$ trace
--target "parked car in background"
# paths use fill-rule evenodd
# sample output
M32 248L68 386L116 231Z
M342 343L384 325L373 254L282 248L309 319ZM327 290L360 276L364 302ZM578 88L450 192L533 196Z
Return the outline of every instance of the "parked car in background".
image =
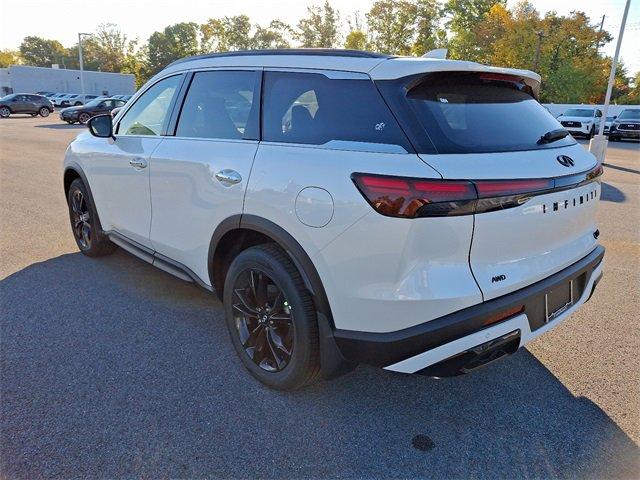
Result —
M83 105L99 97L97 96L99 95L91 94L79 94L74 96L74 97L70 99L69 104L71 106L78 106Z
M89 120L89 131L78 136L66 150L63 181L73 235L81 252L91 257L112 253L117 246L178 277L216 292L223 302L231 343L248 371L271 388L291 389L345 372L361 361L397 372L444 376L466 373L509 354L560 323L587 301L602 274L604 248L598 244L597 207L600 199L602 166L537 102L541 77L531 71L492 67L465 61L395 57L367 52L328 50L286 50L214 54L176 61L154 77L115 118L104 114Z
M40 95L44 96L48 98L51 95L55 94L55 92L44 91L40 91L35 93L36 95Z
M583 136L589 138L593 137L597 131L602 117L602 111L596 108L581 107L579 108L569 108L562 114L558 118L562 126L574 136Z
M67 93L57 93L49 97L48 97L54 106L59 106L58 103L62 98L68 96L66 95L70 95Z
M60 99L59 104L60 107L65 107L75 105L76 100L79 96L79 94L68 94Z
M115 98L127 101L131 99L132 97L132 95L115 95L110 98Z
M77 123L85 124L92 116L103 114L110 114L113 109L118 107L122 107L125 104L124 100L109 98L107 99L94 99L84 105L70 107L62 109L59 114L60 119L70 124Z
M605 120L604 130L604 134L607 135L608 135L610 129L613 122L616 118L616 116L607 116Z
M0 117L6 118L13 114L29 114L34 117L38 115L46 117L54 110L53 106L47 98L41 95L33 94L19 94L14 93L0 98Z
M612 141L616 141L622 139L640 139L640 108L634 109L624 109L612 124L609 133L609 139Z

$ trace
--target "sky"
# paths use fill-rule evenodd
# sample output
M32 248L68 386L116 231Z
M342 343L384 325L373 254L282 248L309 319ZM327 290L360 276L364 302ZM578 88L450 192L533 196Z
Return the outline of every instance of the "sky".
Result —
M161 30L168 25L185 21L204 23L208 18L244 14L248 14L252 22L266 25L275 17L294 25L305 15L307 6L320 3L324 0L290 0L284 1L230 0L107 0L103 1L87 0L0 0L0 49L17 48L25 36L34 35L59 40L64 46L70 46L77 42L77 32L92 32L100 23L114 23L131 38L138 38L144 42L155 30ZM606 15L604 26L614 37L614 41L607 45L604 51L612 56L626 0L531 0L536 9L542 13L553 10L561 14L566 14L573 10L585 11L594 24L600 22L602 15ZM631 74L640 70L640 0L632 0L621 50L621 57ZM339 11L343 19L351 17L356 12L360 12L362 19L372 4L372 0L330 0L331 4ZM509 7L517 0L508 0Z

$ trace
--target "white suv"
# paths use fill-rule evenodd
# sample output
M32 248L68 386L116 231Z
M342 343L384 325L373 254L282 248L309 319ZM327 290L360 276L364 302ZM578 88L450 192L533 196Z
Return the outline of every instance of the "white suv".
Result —
M67 150L63 180L73 231L80 250L90 256L108 254L118 246L165 271L217 293L224 304L231 340L246 368L263 383L279 389L296 388L320 377L331 378L362 362L395 371L440 376L467 372L512 352L562 321L588 299L602 274L603 248L597 244L596 212L602 168L536 100L541 77L533 72L489 67L469 62L416 58L400 58L355 51L291 50L206 55L175 62L149 81L115 117L97 116Z

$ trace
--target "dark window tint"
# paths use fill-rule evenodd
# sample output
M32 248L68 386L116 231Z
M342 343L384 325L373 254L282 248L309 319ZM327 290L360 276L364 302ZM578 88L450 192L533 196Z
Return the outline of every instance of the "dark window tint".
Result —
M552 143L537 143L546 132L563 128L555 118L529 94L529 88L515 77L498 78L494 75L478 73L438 73L428 75L415 87L408 92L407 97L410 106L416 114L421 125L439 153L464 153L526 150L557 147L576 143L570 136Z
M367 79L333 79L321 74L266 72L264 86L263 140L267 141L321 145L337 141L365 142L371 144L397 144L408 150L407 140L371 81Z
M182 80L182 75L174 75L159 81L142 94L135 103L126 113L119 124L118 133L128 135L160 135L167 120L172 100Z
M257 139L257 112L251 111L254 104L254 89L256 82L256 73L252 71L212 71L210 72L199 72L194 75L181 110L176 132L176 136L185 137L228 139Z

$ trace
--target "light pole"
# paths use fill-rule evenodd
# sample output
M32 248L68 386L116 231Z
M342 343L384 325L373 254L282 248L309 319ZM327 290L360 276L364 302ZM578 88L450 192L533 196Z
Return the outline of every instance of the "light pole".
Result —
M598 133L590 142L589 150L599 161L604 163L607 145L607 139L604 135L604 128L609 107L612 90L615 79L616 68L620 49L625 28L628 12L630 5L630 0L627 0L623 15L614 55L612 62L610 74L600 123Z
M89 33L78 33L78 37L79 41L78 43L79 51L79 58L80 74L81 92L84 96L85 91L84 86L84 77L83 66L82 43L82 36L91 36L91 34Z

